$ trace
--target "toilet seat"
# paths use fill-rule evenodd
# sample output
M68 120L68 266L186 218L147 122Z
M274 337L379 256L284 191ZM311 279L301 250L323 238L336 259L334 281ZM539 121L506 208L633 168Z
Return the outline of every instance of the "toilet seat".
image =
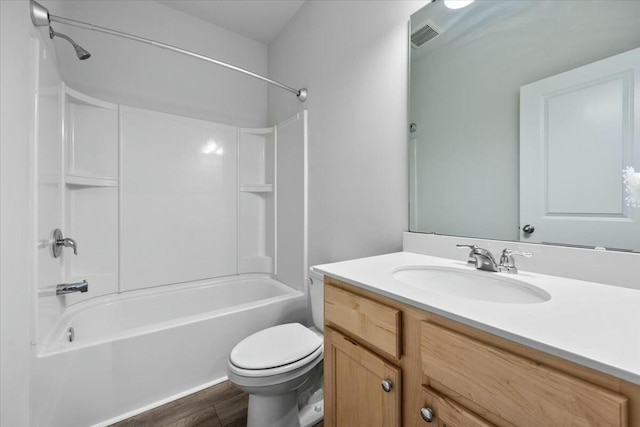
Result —
M229 360L228 366L229 370L237 375L247 377L261 377L274 376L288 373L303 368L316 359L322 359L323 351L323 347L321 346L308 356L289 364L267 369L245 369L237 367Z
M265 329L246 338L236 345L229 355L229 370L238 375L248 377L260 377L277 375L293 371L305 366L323 354L323 341L318 335L299 323L290 323Z

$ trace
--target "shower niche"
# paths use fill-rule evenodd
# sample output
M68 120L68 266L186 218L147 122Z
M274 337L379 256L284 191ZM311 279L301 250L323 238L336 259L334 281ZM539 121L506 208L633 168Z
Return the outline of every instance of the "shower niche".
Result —
M238 273L273 273L274 266L273 259L275 252L275 193L274 189L275 141L274 128L252 129L239 129L239 221L238 250Z
M118 291L118 226L119 182L119 106L90 97L63 86L64 100L63 126L64 142L63 146L64 184L63 204L65 233L78 242L78 256L69 250L64 252L63 275L66 283L76 282L86 279L90 284L90 293L67 295L65 301L69 304L85 299Z

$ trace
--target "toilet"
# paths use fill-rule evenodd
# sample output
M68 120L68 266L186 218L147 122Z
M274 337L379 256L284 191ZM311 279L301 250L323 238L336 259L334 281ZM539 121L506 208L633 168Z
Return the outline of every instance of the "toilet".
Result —
M323 342L323 276L310 268L309 273L309 296L314 327L307 327L299 323L282 324L259 331L240 341L231 351L228 360L228 376L230 381L249 395L247 427L311 427L322 420L324 412L322 382Z

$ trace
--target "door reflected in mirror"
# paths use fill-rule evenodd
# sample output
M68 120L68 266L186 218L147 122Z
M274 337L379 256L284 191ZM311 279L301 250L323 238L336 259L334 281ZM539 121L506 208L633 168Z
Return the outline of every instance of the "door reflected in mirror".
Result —
M410 231L492 239L640 251L640 210L627 203L623 171L629 167L640 170L640 23L640 1L522 0L518 1L478 1L461 10L448 9L439 1L429 4L411 17L411 39L409 156L410 162Z

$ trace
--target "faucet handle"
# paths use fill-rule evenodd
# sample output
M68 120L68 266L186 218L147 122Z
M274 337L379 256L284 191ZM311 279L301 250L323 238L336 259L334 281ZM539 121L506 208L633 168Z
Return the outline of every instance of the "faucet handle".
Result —
M456 246L460 248L462 247L466 247L471 249L475 249L479 247L478 246L474 244L473 245L465 244L456 244Z
M68 247L72 248L73 250L74 255L77 255L77 244L75 240L70 238L65 238L61 239L56 242L57 246Z
M509 273L517 273L518 269L516 268L515 263L513 256L514 255L522 256L530 259L534 255L530 252L526 252L505 248L502 252L501 259L500 257L499 271L501 272L505 271Z
M507 248L505 248L502 253L503 256L508 256L517 255L522 256L527 258L531 258L533 255L533 253L516 250L512 250Z
M62 233L60 229L55 229L52 234L51 246L53 258L59 258L62 252L62 248L67 247L72 248L75 255L77 255L77 248L78 246L75 240L70 238L64 238Z
M470 252L468 256L467 265L469 266L476 267L477 265L477 261L475 257L473 255L475 250L479 249L478 245L472 244L474 245L460 244L455 245L459 248L469 248Z

